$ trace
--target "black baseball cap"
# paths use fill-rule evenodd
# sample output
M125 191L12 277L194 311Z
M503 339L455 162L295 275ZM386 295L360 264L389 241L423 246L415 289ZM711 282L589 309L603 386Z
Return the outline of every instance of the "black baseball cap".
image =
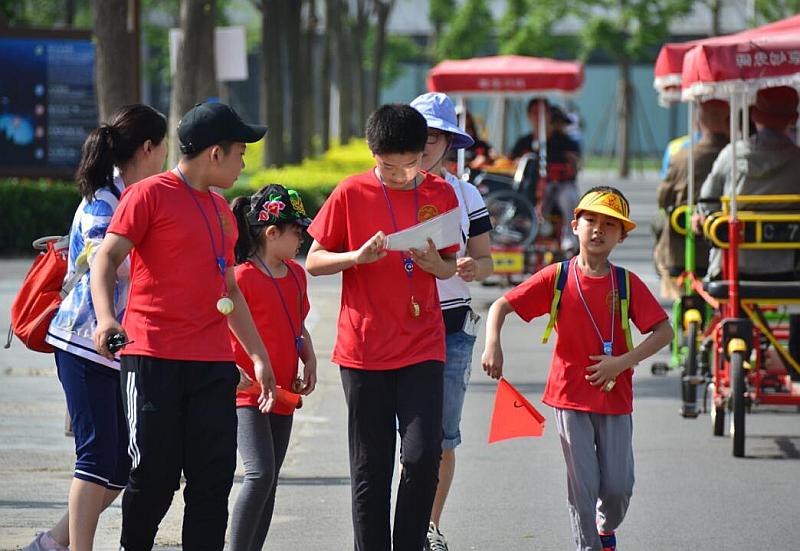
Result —
M184 115L179 123L177 131L180 143L180 149L182 153L187 154L197 153L211 146L224 142L234 142L251 143L259 141L267 132L267 127L262 125L252 125L244 123L236 112L228 105L221 103L198 103Z

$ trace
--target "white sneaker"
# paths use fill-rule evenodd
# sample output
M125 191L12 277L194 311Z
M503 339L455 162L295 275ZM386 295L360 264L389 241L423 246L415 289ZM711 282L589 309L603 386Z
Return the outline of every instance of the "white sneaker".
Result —
M65 547L59 544L52 536L49 532L39 532L32 542L21 551L69 551L68 547Z
M425 548L426 551L448 551L448 546L446 540L435 524L431 521L429 524L427 535L427 544Z

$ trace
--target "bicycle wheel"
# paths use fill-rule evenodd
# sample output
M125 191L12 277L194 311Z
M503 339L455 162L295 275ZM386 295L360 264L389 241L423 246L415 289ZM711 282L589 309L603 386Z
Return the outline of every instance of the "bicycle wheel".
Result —
M491 242L496 245L525 247L535 239L538 231L538 220L532 203L523 195L512 190L501 190L489 194L485 200L487 209L493 228L490 233Z
M739 352L735 352L731 354L730 365L732 416L730 430L733 443L733 457L743 457L745 448L745 438L746 390L743 353Z
M710 415L712 423L712 432L714 436L724 436L725 408L724 404L718 404L716 397L716 386L714 383L710 383L708 387L708 392L711 397L710 401L711 405Z
M699 328L697 322L691 322L688 327L686 348L682 363L683 363L682 378L682 394L683 402L681 410L681 415L685 418L696 418L699 413L697 406L698 362L697 337Z

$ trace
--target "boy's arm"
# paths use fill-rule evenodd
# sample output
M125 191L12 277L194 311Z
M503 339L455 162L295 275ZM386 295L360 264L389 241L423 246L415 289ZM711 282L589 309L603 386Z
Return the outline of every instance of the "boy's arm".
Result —
M133 247L133 243L128 239L118 234L107 233L92 262L90 273L90 287L94 309L97 320L97 326L93 335L96 352L113 361L114 355L107 349L107 340L109 336L118 333L124 334L124 330L116 318L113 295L116 283L116 274L118 266L122 263Z
M467 256L457 259L457 273L465 282L476 281L481 281L493 274L493 261L491 255L491 247L489 233L486 232L479 235L475 236L469 238L467 244Z
M335 274L359 264L365 264L375 262L388 254L382 250L385 237L383 232L379 231L363 244L358 250L339 253L326 250L318 241L314 240L307 256L305 267L308 272L314 276Z
M275 380L268 355L262 340L256 329L253 319L246 301L237 284L233 269L229 268L226 273L226 280L229 296L234 304L234 309L227 318L229 327L253 362L256 380L261 385L261 393L258 401L260 410L265 413L271 410L274 402L275 390Z
M656 325L649 335L637 346L632 350L620 356L612 356L600 355L590 356L591 360L596 360L600 362L586 368L588 374L584 377L594 386L603 386L610 380L616 377L625 370L633 367L654 354L673 340L673 331L669 320L665 319Z
M317 379L317 360L310 334L304 326L302 335L304 343L300 358L303 363L303 386L299 392L300 394L307 395L313 391L316 385Z
M487 322L486 333L485 349L482 356L482 365L485 372L491 377L498 380L502 375L503 365L503 356L500 335L503 324L507 315L514 311L510 303L505 297L501 297L493 303L489 310Z

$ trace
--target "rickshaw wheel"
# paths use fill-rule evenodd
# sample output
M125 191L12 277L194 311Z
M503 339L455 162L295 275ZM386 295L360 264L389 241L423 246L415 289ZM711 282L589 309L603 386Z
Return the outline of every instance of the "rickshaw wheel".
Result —
M731 434L733 442L733 457L743 457L745 449L745 418L747 403L744 367L744 358L742 353L738 352L733 352L731 356L730 366L731 370L731 389L732 413Z
M719 406L715 398L716 388L714 383L710 383L708 387L708 392L710 396L710 402L711 406L710 415L712 423L713 436L724 436L725 410L724 404Z
M697 342L698 324L694 322L689 324L687 333L686 352L683 358L682 380L683 400L681 411L681 415L685 418L696 418L699 414L697 406L697 369L698 361Z

